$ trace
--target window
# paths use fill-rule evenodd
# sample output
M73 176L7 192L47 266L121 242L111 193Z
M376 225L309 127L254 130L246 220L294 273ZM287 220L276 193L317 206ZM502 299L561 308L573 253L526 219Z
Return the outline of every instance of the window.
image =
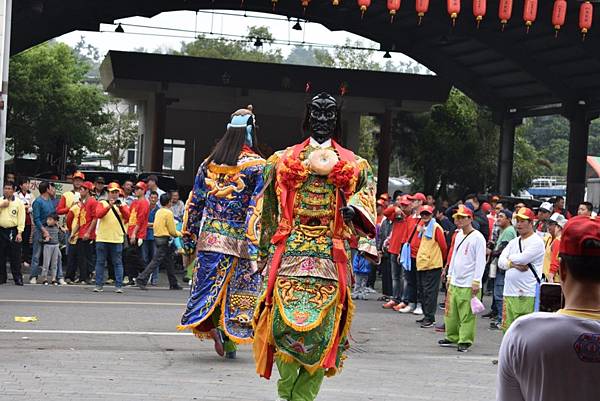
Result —
M164 139L163 152L163 169L166 170L176 171L180 171L184 170L185 162L185 140L175 139Z
M129 149L127 150L126 161L126 165L134 165L135 167L136 161L136 149Z

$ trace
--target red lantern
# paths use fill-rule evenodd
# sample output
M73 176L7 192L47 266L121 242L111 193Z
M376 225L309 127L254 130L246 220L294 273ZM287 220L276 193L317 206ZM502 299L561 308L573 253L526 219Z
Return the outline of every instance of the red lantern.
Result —
M307 6L308 7L311 0L301 0L301 4L303 8L303 12L305 15L306 11Z
M371 0L357 0L357 2L360 8L361 14L361 20L364 16L364 15L368 8L371 4Z
M401 0L387 0L387 7L389 11L390 17L390 23L392 23L397 12L400 8L401 4Z
M501 0L499 4L499 10L498 12L500 20L502 27L502 31L504 31L505 26L512 16L513 0Z
M418 18L418 25L420 25L423 17L428 11L429 4L429 0L416 0L415 6Z
M459 13L460 13L460 9L461 3L460 5L460 0L447 0L447 10L449 15L452 20L452 25L455 26L456 18L457 18Z
M523 13L523 18L525 22L527 29L527 33L529 32L530 28L536 19L537 14L538 2L537 0L525 0L524 8Z
M566 0L555 0L553 8L552 20L552 24L555 30L555 37L557 37L559 31L565 22L567 9L567 4Z
M590 1L585 1L587 2L582 3L580 7L579 21L579 25L582 35L582 40L585 40L586 35L591 28L593 20L593 6Z
M478 28L486 13L486 0L473 0L473 13L476 18Z

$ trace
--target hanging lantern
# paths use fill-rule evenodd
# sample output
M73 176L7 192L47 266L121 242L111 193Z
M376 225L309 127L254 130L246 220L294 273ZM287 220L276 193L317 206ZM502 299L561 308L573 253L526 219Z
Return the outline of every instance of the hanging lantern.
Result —
M357 0L357 2L360 8L361 14L361 20L364 16L364 15L368 8L371 4L371 0Z
M513 0L501 0L499 4L499 10L498 12L500 20L502 27L502 31L504 31L505 26L510 19L512 15L513 4Z
M272 10L275 11L277 3L278 3L278 0L271 0L272 6Z
M401 0L387 0L387 7L389 11L390 17L390 23L393 23L394 18L400 8L401 2Z
M338 6L340 3L340 1L338 0L332 0L332 5L334 6Z
M582 35L582 40L585 40L586 35L591 28L593 19L593 6L590 1L586 1L581 4L580 8L579 19L579 25Z
M477 24L477 28L479 28L481 22L486 13L486 0L473 0L473 13L476 19Z
M309 5L311 0L301 0L301 4L303 8L303 14L306 14L306 10Z
M460 11L460 0L447 0L447 10L449 15L452 20L452 26L455 26L456 20Z
M552 19L552 24L555 30L555 37L558 37L559 30L561 29L565 22L567 9L567 4L566 0L555 0L553 8Z
M421 25L422 19L427 12L428 12L429 4L429 0L416 0L415 6L418 18L418 25Z
M530 28L536 20L538 4L538 0L525 0L524 8L523 13L523 18L525 22L526 28L527 33L529 33Z

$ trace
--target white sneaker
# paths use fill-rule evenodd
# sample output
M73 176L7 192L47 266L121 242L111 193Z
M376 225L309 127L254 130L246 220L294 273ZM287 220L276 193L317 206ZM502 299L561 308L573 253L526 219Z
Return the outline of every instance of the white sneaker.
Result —
M32 277L29 282L31 284L37 284L37 279L36 277Z
M123 293L123 290L120 288L116 288L114 292L116 293L120 293L119 294Z
M126 277L123 279L123 285L128 285L129 283L129 279L130 278Z
M61 277L58 281L58 284L61 285L66 285L66 283L64 279L62 278Z
M423 312L421 304L417 304L416 308L414 309L413 314L418 315L423 315Z
M93 290L93 292L103 292L103 288L99 286L96 286Z
M399 310L400 313L410 313L414 311L415 309L415 304L410 304L405 307Z
M376 293L376 290L370 287L365 287L365 292L369 294L373 294Z

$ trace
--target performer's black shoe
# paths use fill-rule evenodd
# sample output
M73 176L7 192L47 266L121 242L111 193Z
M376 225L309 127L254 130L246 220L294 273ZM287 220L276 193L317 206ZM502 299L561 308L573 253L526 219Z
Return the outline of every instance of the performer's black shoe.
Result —
M231 352L227 352L225 356L228 359L236 359L236 351L229 351Z
M173 285L175 286L170 286L170 288L168 289L173 290L181 290L184 288L178 285Z
M463 344L458 344L458 346L457 351L460 352L464 352L462 353L468 352L470 345L471 344L461 343Z
M137 279L139 280L136 280L136 286L141 290L147 290L146 284L141 280Z
M438 345L442 347L456 347L456 344L451 341L447 339L442 339L438 341Z

